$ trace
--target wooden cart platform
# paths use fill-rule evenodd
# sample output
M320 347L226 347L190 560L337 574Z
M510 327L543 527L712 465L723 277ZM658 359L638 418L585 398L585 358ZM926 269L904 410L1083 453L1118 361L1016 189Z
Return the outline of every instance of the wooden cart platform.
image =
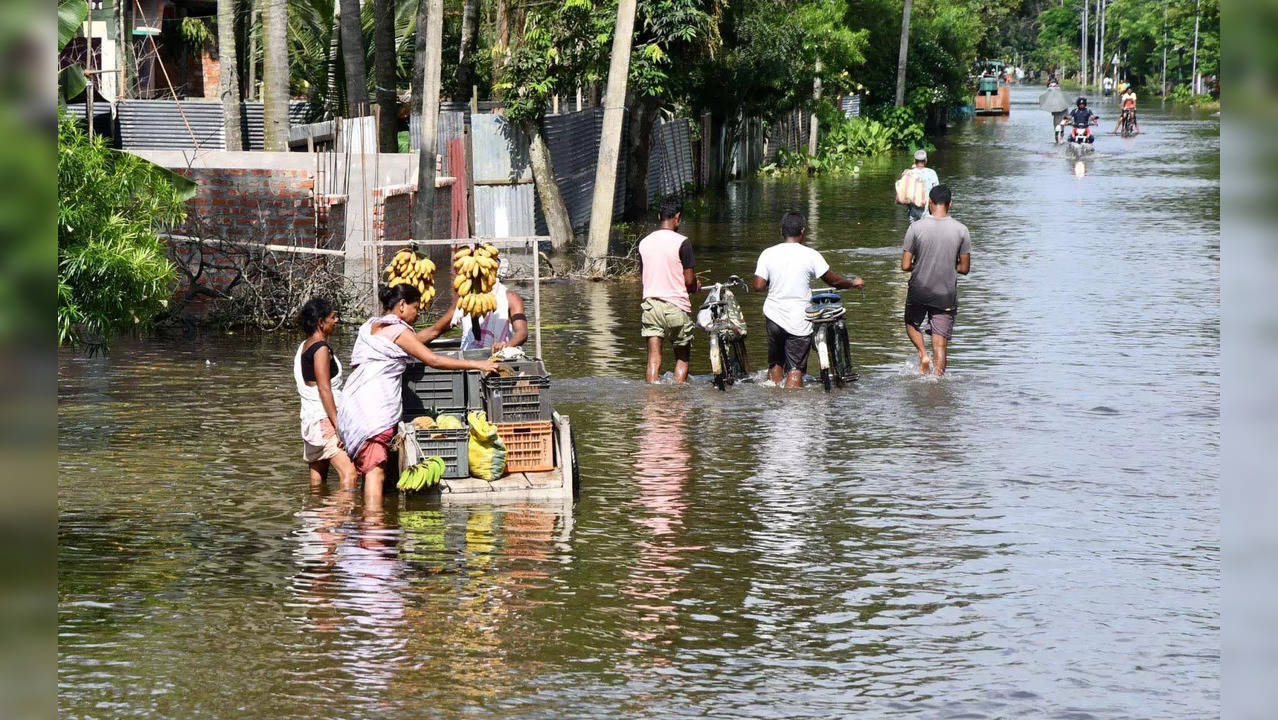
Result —
M492 481L473 477L441 480L439 488L440 500L446 504L483 503L536 500L560 500L571 501L574 495L575 463L576 455L569 417L554 413L556 453L556 466L553 470L542 472L514 472Z

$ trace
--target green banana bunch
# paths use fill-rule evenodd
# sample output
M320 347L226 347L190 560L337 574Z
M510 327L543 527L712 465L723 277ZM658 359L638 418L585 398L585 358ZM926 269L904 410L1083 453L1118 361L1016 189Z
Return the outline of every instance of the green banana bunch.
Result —
M397 482L397 488L403 491L417 491L438 484L446 468L445 462L441 457L433 456L404 471Z

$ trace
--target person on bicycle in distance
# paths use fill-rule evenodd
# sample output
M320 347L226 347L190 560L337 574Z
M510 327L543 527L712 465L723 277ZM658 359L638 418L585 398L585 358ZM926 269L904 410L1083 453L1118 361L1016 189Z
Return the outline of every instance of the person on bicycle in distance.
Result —
M806 222L802 214L791 211L784 214L781 221L782 242L765 249L759 257L752 284L756 291L769 290L763 308L767 331L769 378L776 386L801 387L811 347L812 325L807 319L806 311L811 301L811 282L818 277L837 288L862 288L865 282L858 276L850 280L833 271L818 251L804 245Z
M638 249L643 288L643 298L641 306L641 333L647 345L646 381L653 384L659 380L662 361L663 339L671 340L675 362L673 379L677 383L687 382L694 326L689 295L700 290L700 280L695 276L693 251L689 239L677 232L681 219L681 204L678 198L670 197L662 201L659 208L659 228L640 240Z
M1136 118L1136 113L1137 97L1133 87L1128 86L1122 94L1120 99L1121 109L1120 116L1113 130L1113 134L1117 134L1125 118L1130 117L1135 134L1139 134L1140 130Z
M1087 98L1079 97L1076 102L1076 107L1068 115L1073 128L1073 137L1077 137L1081 128L1088 144L1094 142L1094 137L1090 131L1090 127L1097 124L1099 116L1087 107Z

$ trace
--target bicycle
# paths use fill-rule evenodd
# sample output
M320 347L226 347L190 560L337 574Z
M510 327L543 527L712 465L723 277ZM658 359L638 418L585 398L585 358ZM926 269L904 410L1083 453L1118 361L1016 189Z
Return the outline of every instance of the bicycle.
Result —
M714 284L704 288L708 294L696 316L696 324L709 334L710 360L715 387L724 392L727 386L745 380L750 376L745 343L746 329L744 318L730 287L742 287L748 292L748 285L739 277L733 274L728 281Z
M841 290L829 289L812 295L810 305L806 313L807 318L813 325L812 343L816 350L821 371L821 380L826 392L830 392L836 383L840 387L857 380L858 375L852 368L850 348L845 320L846 312L842 305Z
M1136 127L1135 114L1134 110L1126 109L1122 111L1120 126L1121 137L1133 137L1136 133Z

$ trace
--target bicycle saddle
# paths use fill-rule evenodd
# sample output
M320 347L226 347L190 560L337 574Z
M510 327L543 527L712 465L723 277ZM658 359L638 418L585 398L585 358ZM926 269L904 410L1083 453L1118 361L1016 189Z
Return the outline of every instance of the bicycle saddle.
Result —
M841 305L819 304L813 304L806 310L806 317L809 322L822 322L835 320L845 315L845 310Z
M811 297L811 304L816 305L827 303L840 303L840 296L836 293L823 292L814 294Z

